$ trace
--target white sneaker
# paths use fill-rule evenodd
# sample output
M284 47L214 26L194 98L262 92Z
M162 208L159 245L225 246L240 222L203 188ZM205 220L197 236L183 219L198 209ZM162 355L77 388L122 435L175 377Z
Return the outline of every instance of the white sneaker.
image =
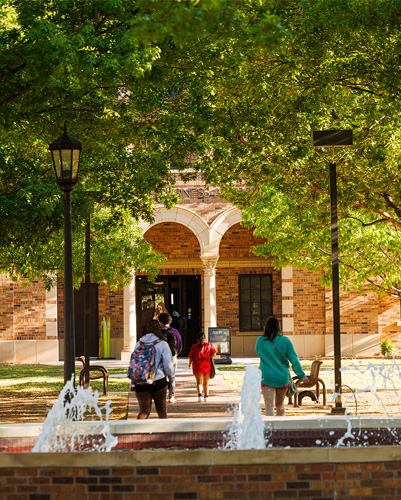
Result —
M205 396L204 398L204 402L208 402L208 396Z
M176 399L173 395L168 401L170 403L176 403Z
M202 397L200 394L198 397L198 402L202 402Z

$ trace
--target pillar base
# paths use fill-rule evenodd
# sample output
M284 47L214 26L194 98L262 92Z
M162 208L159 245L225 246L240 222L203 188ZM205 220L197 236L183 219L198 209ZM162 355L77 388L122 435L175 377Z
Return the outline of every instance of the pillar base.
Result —
M130 360L131 355L133 351L133 349L127 348L123 348L123 349L121 352L121 361L125 361L129 362Z

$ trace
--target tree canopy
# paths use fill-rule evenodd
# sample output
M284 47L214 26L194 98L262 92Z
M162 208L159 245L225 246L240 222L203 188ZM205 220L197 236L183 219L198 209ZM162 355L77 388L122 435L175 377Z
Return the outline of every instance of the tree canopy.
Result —
M129 282L131 268L142 269L154 274L161 259L143 239L138 228L139 219L151 220L155 201L171 206L178 198L171 190L170 164L164 161L163 145L152 139L157 110L153 101L143 106L142 92L150 78L155 86L164 86L170 68L153 69L155 63L171 51L194 40L206 30L211 34L232 18L228 2L198 1L94 0L1 0L0 5L0 266L4 272L32 279L36 274L61 270L63 217L61 193L54 179L48 145L60 135L66 121L69 134L79 139L83 145L80 178L73 195L74 245L76 250L74 276L78 283L82 277L82 263L78 249L83 246L85 221L91 214L93 226L93 276L97 281L117 285ZM101 192L101 201L95 200L88 192Z
M245 222L255 229L256 234L267 238L267 244L254 250L260 255L274 255L277 266L292 265L326 272L326 278L330 280L330 216L328 163L332 157L331 150L316 150L311 147L311 130L352 129L354 137L353 148L336 150L339 205L341 279L344 286L361 287L368 281L380 292L401 295L401 270L399 265L401 216L400 177L400 122L399 103L401 36L398 27L401 16L401 2L351 0L331 1L266 0L244 3L243 10L250 9L246 31L233 26L223 41L211 39L200 44L182 48L175 56L176 70L167 82L179 90L172 101L164 104L164 114L159 117L159 142L168 142L171 159L179 165L183 152L197 152L197 161L192 166L202 170L208 183L221 186L225 197L242 209ZM165 138L162 131L173 118L184 132L180 136ZM277 20L277 30L270 29L270 36L255 37L254 33L261 30L264 19ZM143 99L149 101L155 89L148 87Z
M188 158L193 172L202 171L208 184L222 187L224 196L243 210L244 221L268 242L254 251L261 255L274 255L277 266L290 265L325 271L330 280L329 162L332 152L311 148L311 130L353 129L354 147L336 151L339 204L340 273L343 286L361 287L369 280L379 291L400 295L401 281L399 232L401 227L399 90L400 82L401 35L398 28L401 17L401 2L350 0L335 2L328 0L165 1L81 0L2 0L0 30L0 264L27 277L40 270L58 268L60 259L62 216L60 194L53 177L47 146L66 120L70 133L84 144L81 178L74 195L75 246L83 245L83 225L90 212L98 230L99 279L119 283L128 281L128 265L155 271L155 257L137 232L138 218L151 219L154 202L175 203L170 170L173 166L189 178ZM116 243L116 258L111 262L102 245L109 238ZM91 190L102 192L101 205L83 192ZM136 245L118 245L129 234ZM107 264L107 277L101 274Z

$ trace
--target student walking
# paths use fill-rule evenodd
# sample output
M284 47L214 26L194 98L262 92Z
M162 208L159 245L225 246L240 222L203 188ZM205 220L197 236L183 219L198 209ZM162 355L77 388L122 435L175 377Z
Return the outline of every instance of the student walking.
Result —
M174 375L171 351L160 328L160 324L158 320L148 320L146 327L148 333L139 340L131 356L131 362L128 371L128 376L131 378L139 405L138 419L147 419L151 411L153 400L159 418L167 418L167 391L168 383L167 376L170 381L174 379Z
M154 321L155 320L158 320L160 315L160 314L168 312L164 303L163 302L159 302L156 306L153 316Z
M197 336L198 343L194 344L191 349L188 356L189 358L189 367L192 367L193 373L195 377L196 381L198 396L198 402L202 402L202 386L203 388L204 402L208 402L208 388L211 371L212 369L211 358L215 356L216 350L212 344L205 342L205 334L201 331Z
M274 416L274 409L276 409L276 416L285 416L285 402L286 392L289 386L289 362L291 362L292 368L301 380L305 382L310 380L306 377L290 339L282 335L277 317L269 317L266 323L263 336L258 337L255 350L257 355L260 356L260 365L259 367L262 372L262 378L261 389L265 404L265 416Z
M175 392L175 377L177 365L177 358L180 353L182 349L182 339L180 334L177 329L171 327L172 317L167 313L161 313L159 316L159 321L161 325L161 330L164 335L169 346L172 354L172 358L174 377L169 383L168 398L168 403L176 403Z

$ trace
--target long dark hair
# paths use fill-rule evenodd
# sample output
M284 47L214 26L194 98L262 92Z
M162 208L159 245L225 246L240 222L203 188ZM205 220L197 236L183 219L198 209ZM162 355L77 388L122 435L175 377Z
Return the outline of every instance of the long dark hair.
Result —
M201 342L206 340L206 336L205 336L204 332L198 332L197 336L196 334L196 341L197 339L198 343L202 343Z
M267 319L264 331L264 334L265 340L273 341L277 335L281 333L280 328L279 320L274 316L272 316Z
M159 320L148 319L146 326L147 333L154 333L158 338L162 340L166 340L166 339L165 335L161 332Z

